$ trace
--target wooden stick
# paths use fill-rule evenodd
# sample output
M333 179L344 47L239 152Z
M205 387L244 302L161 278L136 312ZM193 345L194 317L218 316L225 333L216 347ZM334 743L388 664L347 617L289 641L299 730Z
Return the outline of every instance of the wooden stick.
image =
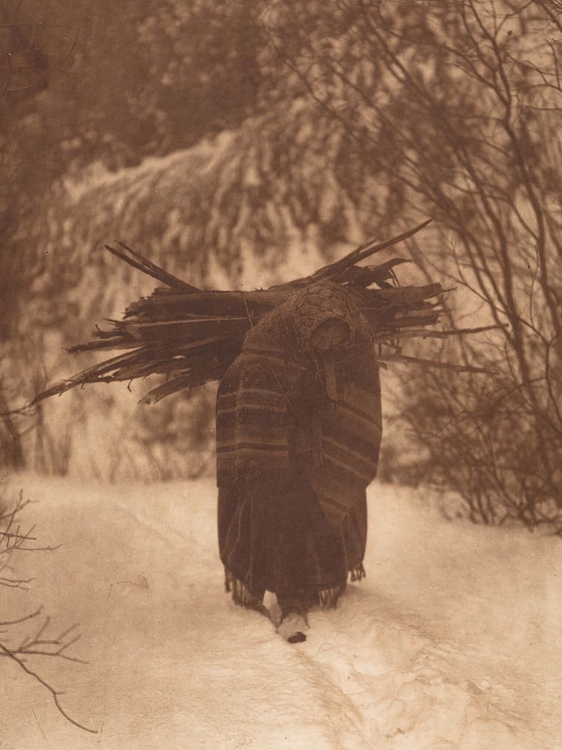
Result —
M200 292L200 289L174 276L149 260L136 251L131 248L123 242L116 240L117 243L137 259L144 266L147 273L151 271L154 277L171 287L181 288L188 292Z
M274 286L269 289L278 289L306 286L325 279L334 280L349 267L370 256L407 239L423 229L432 222L432 219L428 219L415 227L391 239L379 244L374 244L375 240L371 240L361 245L353 251L339 260L329 265L325 266L310 276L294 280L288 283Z
M187 283L177 278L155 265L144 259L140 262L128 256L123 252L105 244L104 248L114 255L119 258L132 267L168 285L176 289L180 289L185 292L189 292L200 291L195 287L193 287ZM125 246L123 245L128 251L138 255ZM144 263L150 263L150 266L144 265ZM120 245L124 244L117 241Z

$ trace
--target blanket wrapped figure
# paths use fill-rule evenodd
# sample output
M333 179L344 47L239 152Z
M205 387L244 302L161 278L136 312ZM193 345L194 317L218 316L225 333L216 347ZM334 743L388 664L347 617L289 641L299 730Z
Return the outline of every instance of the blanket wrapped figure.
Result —
M280 631L291 641L303 640L310 607L333 607L349 580L360 580L365 574L363 566L367 529L366 488L376 475L381 437L380 380L371 329L355 303L353 290L330 282L323 282L304 289L268 314L246 335L242 350L220 381L217 399L217 459L219 552L226 574L226 587L237 604L262 611L265 590L276 594L281 613Z

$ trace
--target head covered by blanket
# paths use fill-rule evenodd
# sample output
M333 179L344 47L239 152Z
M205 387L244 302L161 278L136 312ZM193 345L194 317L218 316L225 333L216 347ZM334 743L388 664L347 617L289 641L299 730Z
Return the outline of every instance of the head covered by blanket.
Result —
M312 487L327 519L334 525L339 525L376 475L381 434L380 383L370 327L354 302L353 293L332 282L323 282L303 290L263 318L247 335L241 352L221 381L217 401L217 477L219 486L250 476L256 479L298 471Z

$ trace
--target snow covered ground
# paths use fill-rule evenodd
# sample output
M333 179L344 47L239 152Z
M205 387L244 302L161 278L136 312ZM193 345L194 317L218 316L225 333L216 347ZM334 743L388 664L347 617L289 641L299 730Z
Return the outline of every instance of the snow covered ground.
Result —
M215 537L215 488L212 480L160 485L83 485L67 480L20 477L12 484L38 503L25 510L42 543L63 543L52 553L19 554L19 570L36 575L31 591L9 599L29 611L40 601L51 615L53 630L79 621L83 635L73 652L90 663L86 666L49 659L38 666L53 683L67 691L61 699L66 710L83 723L99 728L96 736L74 728L57 713L47 692L6 660L2 660L0 738L1 750L232 749L359 750L375 748L398 750L562 748L562 595L562 542L514 530L488 529L463 523L449 523L413 492L375 484L370 493L370 530L366 581L352 585L336 611L311 613L307 642L293 646L283 641L264 617L233 607L223 590Z

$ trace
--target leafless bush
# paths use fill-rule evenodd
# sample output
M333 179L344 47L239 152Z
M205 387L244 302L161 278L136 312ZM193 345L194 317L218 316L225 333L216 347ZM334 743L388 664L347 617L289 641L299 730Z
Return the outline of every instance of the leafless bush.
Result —
M540 526L562 536L562 508L557 500L562 496L562 473L557 456L560 446L560 438L554 424L537 424L540 417L531 411L523 388L502 380L498 374L480 377L463 374L445 380L436 373L425 371L415 379L415 388L409 387L406 397L409 408L402 417L417 441L425 446L427 454L423 460L410 467L410 482L424 481L441 487L454 489L463 500L468 517L473 521L488 524L502 524L513 520L532 530Z
M17 617L0 620L0 655L23 671L49 692L58 710L69 722L88 732L95 732L72 717L61 704L62 691L58 689L38 671L33 662L38 657L52 657L78 663L85 663L76 657L71 655L70 650L80 637L75 624L58 633L53 633L49 616L44 615L41 607L34 611ZM51 546L40 546L34 534L34 527L28 527L24 525L21 517L24 510L30 503L21 493L14 504L3 501L0 505L0 586L27 592L33 579L19 575L13 563L14 556L19 553L53 552L56 548Z

